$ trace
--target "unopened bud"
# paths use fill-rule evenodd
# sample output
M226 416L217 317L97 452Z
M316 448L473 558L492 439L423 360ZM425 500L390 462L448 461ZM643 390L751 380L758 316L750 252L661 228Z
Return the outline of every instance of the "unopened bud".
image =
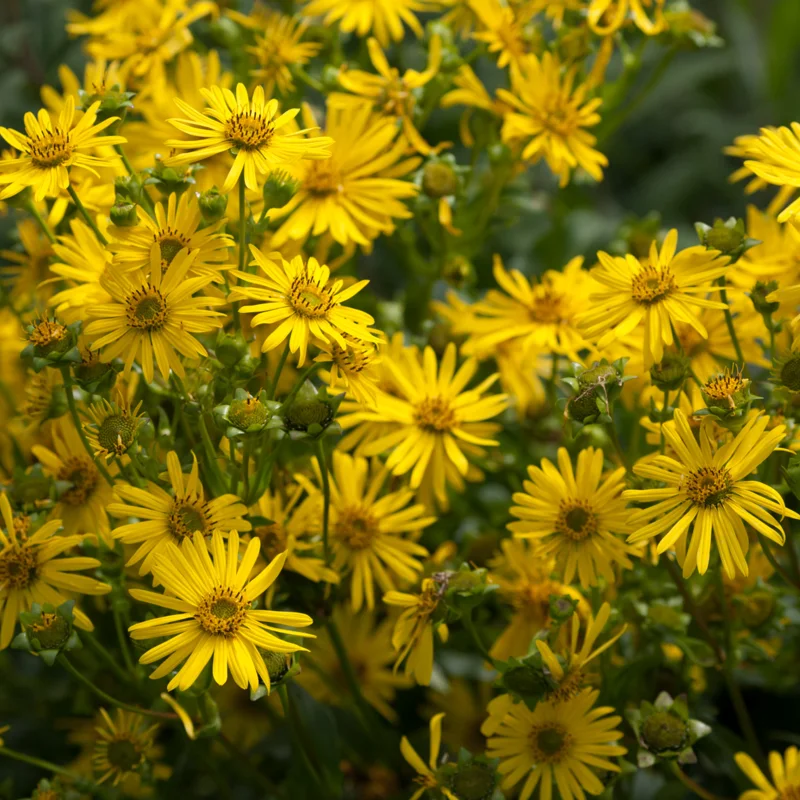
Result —
M225 217L228 203L228 196L219 192L215 185L213 188L200 194L198 199L198 203L203 219L206 223L211 223L219 221Z
M112 223L118 227L135 227L138 223L137 206L132 203L118 200L110 210L110 218Z

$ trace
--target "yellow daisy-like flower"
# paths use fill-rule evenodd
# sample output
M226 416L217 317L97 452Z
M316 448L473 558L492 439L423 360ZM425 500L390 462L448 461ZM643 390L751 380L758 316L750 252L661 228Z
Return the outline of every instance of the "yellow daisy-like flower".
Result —
M16 229L22 250L0 250L0 257L11 264L0 266L0 277L10 285L10 297L17 304L31 304L36 300L47 297L50 291L49 286L41 284L49 277L50 263L56 248L43 233L39 224L34 219L23 219L17 225Z
M100 708L102 724L96 728L97 738L92 757L92 764L99 785L109 780L113 786L139 777L155 754L154 737L159 724L149 725L146 719L140 715L119 709L115 710L113 719L104 708Z
M290 66L303 66L319 52L322 46L320 42L307 42L301 41L308 28L307 23L272 10L268 9L261 13L254 46L247 47L247 51L254 57L255 66L249 73L259 83L263 84L266 95L271 95L275 87L283 95L295 89Z
M790 746L783 755L776 751L769 752L769 766L771 781L747 753L741 751L734 756L737 765L753 783L758 788L747 790L739 796L739 800L793 800L800 795L800 752L796 746Z
M344 33L355 32L359 38L364 38L371 32L385 48L392 41L401 41L405 36L404 23L420 38L423 34L422 28L414 13L434 10L437 5L429 0L310 0L303 10L305 17L324 16L323 23L327 27L338 23L340 31Z
M603 479L604 451L590 447L579 452L575 471L566 448L558 449L558 469L547 459L542 459L541 467L528 466L529 481L524 482L525 493L514 493L513 501L518 504L510 509L510 513L521 521L509 523L506 527L518 537L538 540L542 555L553 557L565 583L572 583L577 573L582 588L597 585L598 574L611 584L614 579L614 565L630 569L633 565L628 557L632 549L623 542L619 535L629 532L628 520L629 512L622 497L625 481L625 468L621 467Z
M79 534L99 534L107 544L111 543L110 528L105 511L107 505L112 501L113 491L87 453L71 420L63 419L56 422L52 432L52 450L41 445L33 445L32 453L42 464L46 474L53 476L56 480L69 484L69 488L60 494L52 512L53 517L63 520L66 535ZM118 471L113 463L109 469L112 475Z
M112 302L88 307L87 312L91 320L84 330L93 350L102 350L107 360L122 356L125 361L125 374L130 373L134 361L140 364L145 379L149 384L154 378L154 361L165 381L171 370L183 378L185 373L179 355L189 358L203 357L208 353L193 335L222 327L221 313L209 310L207 306L224 304L224 299L193 295L209 284L211 278L206 275L193 278L186 278L199 251L189 253L185 248L177 254L162 275L162 250L155 241L150 248L150 273L148 278L141 273L125 274L118 271L106 271L100 282L112 298Z
M276 232L271 242L272 246L279 247L288 240L305 241L310 237L327 233L343 247L353 243L366 246L381 234L390 235L394 229L393 219L407 219L413 215L402 201L417 195L418 187L409 181L399 179L420 165L419 157L407 158L408 144L393 120L374 114L371 104L362 102L353 108L329 107L326 120L326 131L333 139L330 159L299 162L291 171L300 182L297 192L284 207L270 210L269 219L287 218ZM310 127L317 125L310 111L304 110L304 123Z
M315 357L315 361L330 365L330 371L321 373L321 377L327 382L332 391L345 391L353 400L366 406L375 407L380 393L379 383L380 377L378 367L382 359L379 349L371 343L363 343L347 340L347 348L343 348L334 342L322 346L320 354Z
M412 795L410 800L419 800L426 791L430 790L434 792L436 796L442 795L449 800L460 800L457 796L438 780L435 773L439 765L439 754L441 746L442 732L442 720L446 714L440 713L433 716L430 721L430 740L429 759L427 765L412 747L407 737L402 737L400 746L403 757L418 774L414 781L421 786Z
M759 136L750 141L748 149L749 160L744 161L744 166L757 176L768 183L782 187L800 188L800 123L793 122L790 128L782 126L776 129L762 128ZM778 222L785 222L800 215L800 198L794 200L778 214ZM784 203L789 197L783 197Z
M233 238L220 230L225 224L225 219L209 225L204 225L195 193L185 192L178 199L175 193L169 195L166 210L162 203L155 204L155 220L143 211L140 215L140 224L132 227L114 227L109 249L114 253L114 263L125 271L137 270L147 271L150 266L150 256L153 243L158 244L161 258L161 270L166 271L177 255L184 249L194 256L188 275L192 277L206 276L218 284L224 280L220 273L228 259L228 249L234 246Z
M0 127L0 135L20 153L19 157L3 161L4 168L0 173L0 184L8 184L0 193L0 200L15 195L28 186L32 187L36 201L55 196L69 187L69 167L89 170L96 174L95 168L114 165L112 160L86 153L101 145L123 144L127 140L121 136L99 136L101 132L117 121L119 117L111 117L95 124L100 101L93 103L75 123L75 99L69 96L56 122L45 109L41 109L36 117L31 111L24 115L25 134L9 129Z
M330 281L330 268L311 257L306 263L301 255L287 261L275 253L278 263L267 257L255 246L251 245L251 253L266 277L235 271L236 277L255 286L235 288L231 296L235 299L249 299L261 302L240 308L242 313L256 313L251 322L254 327L265 324L278 324L264 342L262 349L265 353L288 339L292 353L299 352L298 367L305 362L309 342L316 339L324 343L334 342L343 348L347 347L346 335L359 342L380 342L378 338L366 327L374 323L374 318L362 311L347 307L342 304L362 290L370 281L359 281L344 289L342 280Z
M134 442L141 424L141 400L133 409L122 391L117 390L113 402L102 398L100 403L90 405L87 411L88 421L84 428L88 440L96 456L107 461L113 458L122 456Z
M364 458L349 455L336 450L332 454L332 472L330 478L330 544L334 555L333 566L338 572L349 571L351 576L351 600L353 611L359 611L364 604L370 611L375 606L374 587L376 583L384 593L395 590L395 578L411 583L416 581L422 569L419 559L428 555L428 551L414 541L423 529L435 522L435 517L425 515L424 505L409 505L415 493L404 489L380 495L389 474L388 469L374 460L371 464ZM319 480L319 465L315 459L313 464Z
M398 689L408 688L414 684L409 677L396 675L391 668L394 656L391 644L391 634L394 623L391 619L385 619L378 624L374 614L363 611L356 613L341 604L334 609L331 616L346 647L349 661L358 679L364 699L389 721L396 722L399 716L392 706ZM313 666L302 671L296 680L320 702L337 706L345 704L351 696L349 687L336 650L327 630L315 642L314 651L304 658Z
M75 595L102 595L111 592L110 586L87 576L74 574L79 571L98 569L101 565L97 559L79 556L60 557L64 552L79 546L84 537L77 535L59 535L63 523L59 518L48 521L32 534L27 533L27 524L17 524L5 492L0 497L0 511L6 532L0 531L0 651L10 644L20 611L30 611L32 603L60 605ZM94 630L91 621L79 608L73 608L75 625L85 630Z
M620 716L608 716L615 710L610 707L593 707L600 692L587 689L565 702L540 702L532 712L524 703L512 704L499 719L490 716L485 725L485 732L492 731L487 746L487 757L500 759L498 770L504 777L502 788L510 789L525 780L519 794L520 800L528 800L538 787L541 800L551 800L555 783L562 800L581 800L585 793L600 795L605 788L596 771L620 772L620 768L612 759L626 754L626 748L616 743L622 739L622 733L616 728L622 720Z
M332 93L329 97L329 107L343 107L348 110L360 105L364 99L370 101L377 112L392 119L401 121L404 136L418 152L427 155L441 149L441 144L434 149L425 141L415 127L413 120L417 100L415 91L426 85L438 74L441 64L441 40L438 35L432 35L430 42L427 68L421 72L409 68L401 77L399 69L390 66L378 40L370 38L367 43L371 61L378 75L361 70L341 69L338 76L339 84L350 94Z
M497 67L506 68L512 63L517 64L531 49L532 40L525 29L535 12L535 8L528 3L506 5L497 0L469 0L469 7L481 24L481 29L471 35L473 39L486 43L489 53L494 54L497 59Z
M315 638L311 634L276 626L307 627L314 622L307 614L253 609L250 605L273 584L285 563L285 553L278 556L252 580L248 580L259 554L259 539L251 539L240 561L238 532L231 531L226 542L218 530L212 536L210 553L204 537L197 531L192 539L186 538L180 548L170 541L153 568L153 574L166 590L166 594L134 589L130 592L136 600L171 610L177 613L134 624L129 630L134 640L171 637L141 655L140 663L148 664L165 659L151 674L152 680L164 677L183 664L168 685L168 691L177 688L184 691L191 687L213 656L212 674L216 684L225 685L229 671L238 687L256 690L261 679L269 691L271 684L268 669L261 654L260 649L278 653L293 653L307 649L286 641L275 634Z
M668 27L663 11L665 0L591 0L587 15L589 24L593 31L599 35L606 36L613 34L621 28L630 16L636 26L646 35L653 36L665 31ZM653 8L655 18L651 20L647 13L646 8Z
M678 237L677 230L671 229L665 238L660 251L653 241L648 258L643 262L631 255L614 257L603 251L598 253L599 265L592 270L592 277L606 289L592 295L593 308L579 316L586 337L599 339L596 346L601 349L613 341L634 331L643 322L643 355L645 369L662 360L665 345L672 345L674 341L671 322L681 322L689 325L706 339L707 331L698 318L697 308L725 309L725 303L708 300L701 296L719 289L712 284L716 279L724 275L729 259L718 252L698 245L676 253Z
M498 426L486 421L500 414L508 403L505 395L485 395L499 376L491 375L473 389L466 388L478 369L476 359L468 359L456 371L457 355L455 344L449 343L439 365L432 347L426 347L423 355L411 350L401 363L384 356L384 364L390 368L397 385L397 396L382 395L376 409L360 408L340 419L342 426L348 429L360 423L390 423L385 434L361 447L363 455L378 455L390 450L386 465L395 475L410 473L410 488L423 488L423 493L443 507L447 506L447 483L462 491L465 478L476 476L466 455L482 455L484 446L494 446L498 443L486 437L498 431Z
M135 517L141 521L114 528L113 536L125 544L139 545L125 566L140 563L139 574L143 575L153 571L155 563L169 542L180 543L198 533L207 538L215 532L251 531L251 524L243 518L248 510L236 495L228 494L207 501L199 477L197 459L193 456L191 471L188 476L184 475L177 455L173 450L167 454L166 463L173 496L153 482L148 482L147 490L123 484L116 485L116 493L125 503L114 502L107 507L108 513L117 518Z
M314 582L324 581L335 584L340 579L335 571L325 566L324 560L315 554L320 550L319 522L322 511L322 497L317 491L305 495L307 486L296 484L283 492L267 490L251 510L251 515L263 517L270 523L255 526L252 533L260 540L262 557L270 560L282 552L286 553L285 570L294 572Z
M299 113L299 109L291 109L279 115L277 100L266 100L263 87L257 86L251 99L245 86L239 83L235 94L228 89L215 86L200 91L208 105L202 113L176 97L175 102L188 118L169 120L177 129L192 138L187 140L167 140L167 146L187 152L172 156L164 162L169 165L194 163L227 151L235 151L235 159L222 188L223 193L232 190L242 174L247 188L256 191L260 190L256 174L266 175L274 169L306 158L321 159L329 157L331 140L325 136L305 137L306 129L283 134L281 130Z
M577 68L573 67L566 70L550 52L545 52L540 58L533 54L525 56L511 72L512 91L498 90L497 96L513 110L505 114L501 133L504 143L523 145L521 158L534 164L543 157L563 187L567 184L573 169L580 167L597 181L603 180L602 168L608 164L607 158L595 149L596 137L585 130L598 124L601 120L597 110L603 102L600 98L587 99L589 88L585 85L575 86Z
M629 543L637 543L664 533L656 549L659 554L674 548L685 577L689 577L696 569L703 575L708 569L713 535L725 570L729 577L734 577L737 571L747 576L748 568L745 556L750 542L744 522L774 542L783 545L786 534L770 512L800 520L800 515L786 507L781 496L770 485L746 479L779 445L787 432L783 424L767 430L770 419L765 415L753 415L736 436L721 446L711 439L708 425L701 426L699 445L683 411L675 409L673 423L663 424L663 434L676 456L659 455L634 467L635 474L667 484L665 488L626 491L623 495L628 500L655 504L631 513L629 524L638 531L628 537ZM687 531L693 522L694 528L690 538Z
M405 662L404 671L406 675L411 675L418 684L428 686L431 680L433 668L434 646L433 636L435 631L442 641L446 641L448 637L448 630L445 623L433 620L433 615L442 599L446 587L440 584L432 578L424 578L419 593L410 593L395 591L387 592L382 599L385 604L403 609L395 624L392 636L392 645L396 653L395 671Z

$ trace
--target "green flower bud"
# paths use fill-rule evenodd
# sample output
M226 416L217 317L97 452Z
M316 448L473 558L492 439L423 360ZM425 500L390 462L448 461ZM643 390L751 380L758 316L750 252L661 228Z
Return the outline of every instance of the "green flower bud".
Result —
M695 415L711 415L722 425L733 431L739 430L743 426L752 403L761 398L751 394L750 387L751 381L743 377L741 370L726 370L726 371L710 378L700 389L708 409L696 410Z
M277 170L270 173L264 185L263 190L264 205L266 210L284 207L294 195L298 187L298 183L288 172Z
M568 595L551 595L549 599L549 615L553 623L560 625L570 619L577 610L578 602L575 598Z
M217 406L213 411L221 423L228 426L226 434L229 438L249 433L257 433L267 429L279 428L282 424L281 418L274 416L280 407L279 403L267 400L266 392L262 391L256 398L243 389L238 387L230 404Z
M483 756L472 756L466 750L462 750L456 763L450 762L443 765L437 773L441 777L442 781L459 800L491 800L499 783L499 779L497 771L497 760L490 760Z
M128 200L132 203L139 204L141 200L142 190L142 184L140 178L136 175L117 176L114 181L114 187L117 202Z
M77 635L73 629L73 614L74 600L69 600L57 608L48 603L43 604L33 603L30 612L21 612L19 616L23 631L12 641L12 647L38 654L48 665L52 665L61 651L75 649L81 646Z
M650 374L653 384L663 391L667 392L679 390L689 374L690 368L689 358L677 353L665 353L662 361L650 367Z
M50 496L53 481L51 477L45 475L41 464L36 464L25 472L15 470L13 480L8 489L16 505L21 506L34 506L39 501L47 500Z
M471 261L461 254L451 254L446 258L442 273L442 279L455 288L461 288L473 282L475 277L474 267Z
M118 227L132 227L138 224L137 206L135 204L123 201L118 198L116 203L112 207L110 211L110 218L112 223Z
M776 362L772 370L771 381L792 395L800 393L800 352L790 351L780 357Z
M732 217L727 220L715 219L712 227L700 222L695 223L695 228L702 245L711 250L716 250L725 255L729 256L732 263L739 259L744 252L756 245L758 241L747 237L744 220Z
M250 349L249 344L240 333L232 334L228 334L221 331L217 337L214 351L217 359L226 367L233 367L249 354Z
M759 281L755 283L750 293L750 297L754 307L761 315L769 317L779 309L781 303L767 300L767 296L774 292L778 289L778 282L774 280L767 282Z
M623 384L633 376L624 376L624 365L628 359L620 359L612 363L604 359L599 362L594 362L590 368L584 368L579 364L574 364L574 377L564 377L563 382L572 388L576 394L567 401L565 409L565 418L584 425L599 423L611 423L612 419L613 403L619 395Z
M77 384L86 391L92 394L96 394L109 389L115 384L117 371L113 364L101 361L98 353L90 351L81 351L81 361L73 366L73 376Z
M283 409L284 423L292 438L317 438L331 427L344 395L329 396L327 390L327 386L318 391L310 381L306 381L289 404Z
M505 662L495 662L495 666L501 674L494 685L507 692L517 701L521 701L532 710L547 695L558 689L558 682L551 676L550 672L546 667L538 650L531 644L531 653L523 658L511 658Z
M681 751L689 741L690 733L685 721L668 711L658 711L647 717L643 722L640 735L643 742L653 753L658 754L671 751Z
M228 196L219 192L216 186L200 194L198 200L198 205L200 209L203 220L207 223L217 222L225 217L228 203Z
M147 176L144 182L145 185L154 185L162 196L167 199L173 193L179 196L196 183L194 173L203 167L198 164L191 164L184 167L177 167L165 166L161 157L156 155L154 167L144 169L143 173Z
M81 357L76 346L77 338L77 333L81 326L79 322L66 326L54 319L50 320L46 318L27 326L28 344L21 353L23 359L31 362L34 370L38 372L46 366L57 366L62 364L80 362Z
M425 194L432 198L440 198L455 194L458 189L459 181L458 176L451 166L443 161L428 161L423 170L422 179L422 187Z

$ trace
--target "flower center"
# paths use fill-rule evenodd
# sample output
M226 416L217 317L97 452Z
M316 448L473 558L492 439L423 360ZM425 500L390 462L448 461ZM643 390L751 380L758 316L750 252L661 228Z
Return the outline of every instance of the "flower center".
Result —
M309 279L307 275L300 275L293 280L289 293L289 300L297 314L301 316L313 318L325 317L335 305L330 290L319 286Z
M168 309L165 297L155 288L148 283L146 286L135 290L126 300L126 309L127 323L129 327L147 330L160 330L166 322Z
M226 587L216 587L213 592L202 599L198 605L195 617L204 631L213 635L229 637L235 636L245 619L248 605L242 592L238 592Z
M130 772L134 771L142 764L143 758L143 753L135 743L127 738L119 738L109 742L107 748L107 754L108 762L117 770L121 772Z
M687 724L676 715L666 711L658 711L644 720L641 730L641 737L650 749L657 753L674 751L679 752L684 749L689 739L689 730Z
M252 111L242 111L232 115L226 124L225 135L236 147L246 150L256 150L269 142L274 132L273 126L267 121L265 117Z
M457 423L455 413L446 399L440 396L427 397L418 404L414 411L414 420L419 428L438 433L451 430Z
M555 524L556 528L561 534L574 541L581 541L597 533L597 520L590 503L584 500L575 500L571 499L561 501L560 511Z
M793 392L800 392L800 357L792 356L781 366L779 375L782 385Z
M674 276L669 268L663 268L659 270L651 266L646 266L632 280L632 297L634 301L644 305L649 305L660 301L676 289L676 284Z
M690 473L686 477L684 488L690 499L697 505L706 506L717 506L723 504L729 494L734 482L728 470L724 468L708 467L703 467Z
M784 787L776 800L800 800L800 785L790 785Z
M35 553L29 546L18 549L10 549L4 553L0 553L0 585L20 590L28 588L36 578L37 563Z
M539 285L535 288L529 309L529 316L532 322L556 324L562 321L566 318L565 305L566 298L559 293L554 292L551 288Z
M347 374L358 373L369 367L374 363L377 356L377 349L371 346L365 347L354 343L345 350L334 344L331 349L331 354L333 362Z
M334 535L347 547L353 550L362 550L371 546L374 538L379 532L379 520L363 507L351 507L340 511L334 524Z
M51 352L58 350L68 335L68 331L66 327L57 322L48 320L41 320L34 328L29 335L28 339L30 343L34 345L39 355L46 355Z
M99 444L107 451L120 455L124 454L133 442L137 428L133 419L129 415L117 414L106 418L98 428L97 437Z
M84 505L93 492L98 482L98 472L94 464L88 457L74 456L65 461L57 476L59 480L72 483L72 487L63 493L60 498L61 502L74 506Z
M325 196L342 193L344 189L340 173L334 166L332 159L308 161L306 171L303 181L303 188L310 194L318 196Z
M413 96L400 77L399 72L396 68L391 68L391 77L386 83L381 93L375 102L385 115L402 117L413 110Z
M513 589L510 597L512 605L521 613L525 620L543 629L548 623L550 614L550 596L563 594L563 587L555 582L547 580L537 583L525 583Z
M204 537L210 533L210 524L205 503L199 500L177 500L173 500L173 505L168 516L168 527L171 534L179 542L193 535L195 531L199 531Z
M73 149L68 133L57 128L52 131L46 131L40 136L34 137L29 140L30 152L32 163L41 170L61 165L66 162L72 157Z
M738 392L743 392L749 384L749 380L742 378L740 373L735 372L733 373L721 374L708 380L702 388L703 393L710 399L719 401L724 400L728 401L734 406L732 398Z
M162 269L170 264L181 249L189 247L190 243L189 239L176 230L171 228L165 228L158 234L154 236L154 240L159 244L162 262Z
M548 722L533 727L530 737L533 753L533 758L536 763L551 763L563 760L572 743L572 737L561 724L553 722Z
M257 527L254 532L258 537L261 543L261 549L264 556L270 560L287 549L287 543L288 535L285 529L280 523L275 522L269 525Z

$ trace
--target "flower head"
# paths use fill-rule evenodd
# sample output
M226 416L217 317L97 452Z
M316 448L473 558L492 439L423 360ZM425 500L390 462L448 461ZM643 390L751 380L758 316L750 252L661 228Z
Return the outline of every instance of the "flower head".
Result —
M420 784L420 788L416 790L410 800L418 800L428 790L433 790L436 796L442 795L449 800L460 800L447 786L441 784L436 772L439 766L439 753L441 745L442 731L442 721L445 715L444 713L438 713L430 719L430 737L429 758L427 763L419 756L405 736L401 739L401 752L404 758L414 769L417 773L416 783Z
M800 123L793 122L790 128L782 126L776 129L762 127L760 135L746 142L749 159L744 162L744 166L757 176L768 183L782 187L800 187ZM796 199L778 213L778 222L785 222L800 215L800 199ZM782 199L784 203L789 199L784 192Z
M89 406L88 413L90 421L85 427L87 438L96 455L107 460L123 455L129 449L136 439L141 422L140 406L141 402L132 408L125 397L120 392L114 401L110 402L104 398L98 403Z
M103 724L97 728L98 737L92 757L93 767L100 785L109 779L114 787L140 773L145 769L155 750L153 740L159 725L150 725L143 716L116 708L113 719L104 708L100 708Z
M790 746L782 756L779 752L774 751L769 754L770 777L767 776L755 762L751 756L744 752L740 752L735 755L736 764L747 776L757 788L749 790L740 795L740 800L793 800L800 795L800 752L796 746Z

